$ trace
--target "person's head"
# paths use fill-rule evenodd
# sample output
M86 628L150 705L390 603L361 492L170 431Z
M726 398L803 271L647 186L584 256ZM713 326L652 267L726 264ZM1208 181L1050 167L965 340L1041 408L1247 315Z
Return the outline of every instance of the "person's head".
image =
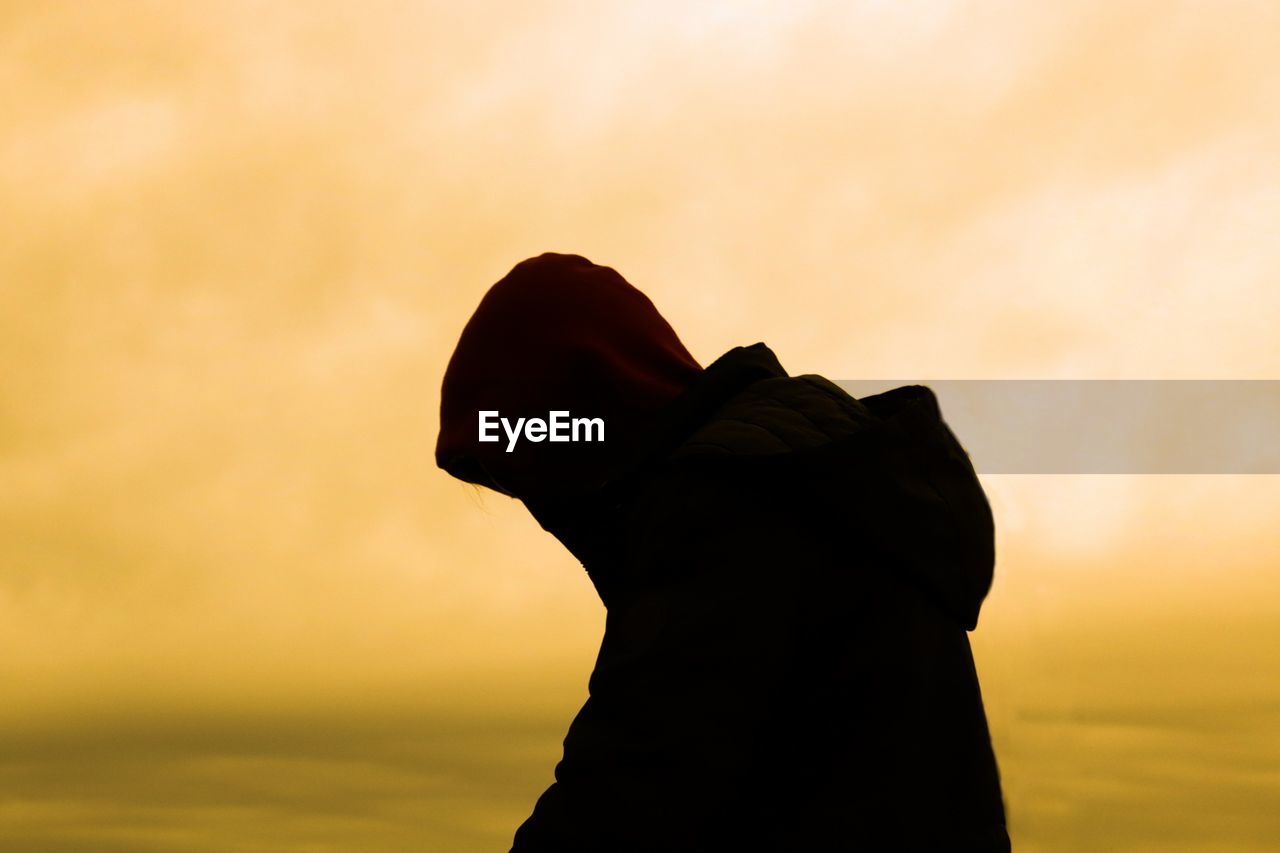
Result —
M443 378L436 458L438 466L458 478L520 498L584 492L599 484L647 418L673 400L702 369L649 299L610 267L599 266L578 255L547 253L521 262L489 289L463 330ZM548 420L551 412L566 412L562 419L602 419L603 441L586 441L587 428L580 429L578 441L532 440L522 432L512 448L507 429L523 418ZM481 412L497 413L486 418L495 441L480 441Z

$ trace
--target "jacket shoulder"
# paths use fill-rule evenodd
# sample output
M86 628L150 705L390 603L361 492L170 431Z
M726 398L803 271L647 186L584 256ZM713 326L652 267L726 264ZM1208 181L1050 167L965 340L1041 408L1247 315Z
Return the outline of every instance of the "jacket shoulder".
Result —
M763 455L780 454L822 445L854 433L875 419L868 408L829 380L816 374L773 377L753 383L724 404L671 455L673 459L710 455Z

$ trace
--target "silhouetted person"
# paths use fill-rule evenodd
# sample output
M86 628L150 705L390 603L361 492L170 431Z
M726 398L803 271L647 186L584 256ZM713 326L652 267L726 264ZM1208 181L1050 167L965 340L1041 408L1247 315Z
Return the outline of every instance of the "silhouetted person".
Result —
M612 270L575 255L547 254L521 262L489 291L464 330L444 378L437 463L454 476L514 496L581 561L607 608L606 628L586 702L569 729L553 783L515 835L515 853L669 853L673 851L1000 851L1009 849L1000 786L968 638L993 578L993 516L967 456L941 418L933 392L913 385L857 400L820 375L789 376L765 343L733 348L703 370L647 298ZM479 442L481 411L495 411L511 423L560 411L604 421L604 442L531 440Z

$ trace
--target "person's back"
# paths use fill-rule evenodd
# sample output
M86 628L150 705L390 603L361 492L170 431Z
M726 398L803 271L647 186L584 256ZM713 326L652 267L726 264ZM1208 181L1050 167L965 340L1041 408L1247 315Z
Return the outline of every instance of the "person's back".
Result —
M912 850L1008 850L1001 793L967 636L990 582L994 554L991 512L966 456L942 421L931 391L914 385L857 401L820 376L789 377L764 343L732 350L685 380L679 393L649 412L598 481L577 490L519 495L539 522L580 559L608 608L606 629L586 703L569 729L555 780L516 835L513 851Z

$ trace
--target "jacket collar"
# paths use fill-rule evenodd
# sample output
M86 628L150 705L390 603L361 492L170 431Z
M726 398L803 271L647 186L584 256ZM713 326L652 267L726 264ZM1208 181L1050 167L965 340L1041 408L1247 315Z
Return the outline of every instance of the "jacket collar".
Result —
M609 599L604 571L616 511L625 499L659 462L712 417L724 403L751 384L766 378L788 375L770 348L761 341L751 345L734 347L707 366L670 404L658 411L638 433L639 438L621 452L619 462L602 484L587 492L573 495L522 499L526 507L543 528L554 535L583 564L607 607Z

